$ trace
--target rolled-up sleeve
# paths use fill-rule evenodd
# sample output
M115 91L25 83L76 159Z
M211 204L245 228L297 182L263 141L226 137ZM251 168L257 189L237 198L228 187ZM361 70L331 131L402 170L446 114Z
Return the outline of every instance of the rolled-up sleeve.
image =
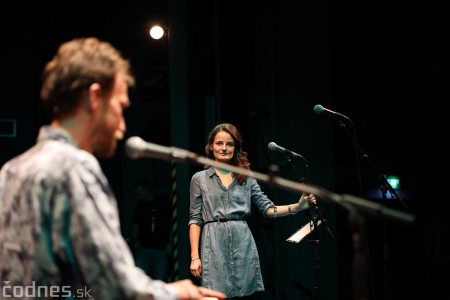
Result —
M190 185L190 204L189 221L189 225L194 224L198 225L198 226L202 227L204 222L202 215L202 208L203 202L201 185L199 175L205 173L197 173L192 177Z
M254 178L247 178L249 186L250 184L251 194L251 201L264 216L267 217L267 211L270 207L274 207L275 205L265 194L261 189L260 186Z

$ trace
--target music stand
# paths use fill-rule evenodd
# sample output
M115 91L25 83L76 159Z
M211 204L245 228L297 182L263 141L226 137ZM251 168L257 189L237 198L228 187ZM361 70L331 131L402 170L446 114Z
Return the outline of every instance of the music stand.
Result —
M300 243L303 239L311 233L315 228L322 224L321 220L318 220L317 222L317 226L316 226L314 222L311 221L307 223L304 225L293 234L285 241L295 243Z
M313 231L323 223L327 223L325 219L321 220L318 216L314 216L308 223L303 226L287 239L288 242L299 243L307 236L313 232L315 237L309 241L314 244L315 253L314 254L315 266L314 283L312 295L312 299L316 300L320 299L320 264L319 245L320 241L317 236L317 231Z

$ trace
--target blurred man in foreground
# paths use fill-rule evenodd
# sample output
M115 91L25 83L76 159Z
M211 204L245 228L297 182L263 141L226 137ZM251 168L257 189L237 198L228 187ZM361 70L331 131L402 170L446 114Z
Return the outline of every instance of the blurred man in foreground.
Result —
M207 296L223 298L223 294L196 286L188 279L169 284L149 278L141 269L136 267L131 253L121 234L115 196L96 158L107 158L113 155L117 146L117 141L123 137L126 129L123 110L129 106L128 87L135 83L128 63L112 45L94 38L80 38L62 44L54 57L44 68L41 97L51 117L51 124L43 126L40 130L36 145L8 162L2 168L0 174L0 282L2 286L0 298L10 297L15 299L28 298L70 297L96 299L202 299Z

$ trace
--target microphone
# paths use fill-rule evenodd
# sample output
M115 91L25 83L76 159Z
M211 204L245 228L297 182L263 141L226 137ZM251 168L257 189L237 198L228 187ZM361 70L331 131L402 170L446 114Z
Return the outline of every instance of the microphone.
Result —
M303 156L285 148L279 146L274 142L270 142L268 145L269 150L273 151L277 151L283 153L288 156L300 158L304 159L304 157Z
M142 138L135 136L128 138L125 144L125 151L128 156L133 159L144 157L167 160L184 161L195 160L198 155L192 152L183 149L172 147L167 147L152 143L146 142Z
M322 105L318 104L314 106L314 112L317 114L323 114L321 113L327 114L334 117L342 117L350 120L348 117L338 112L335 112L325 108Z

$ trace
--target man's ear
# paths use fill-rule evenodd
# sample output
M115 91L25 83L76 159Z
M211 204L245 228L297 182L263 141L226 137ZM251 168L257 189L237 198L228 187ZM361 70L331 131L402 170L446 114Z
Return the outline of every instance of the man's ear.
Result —
M86 110L89 114L93 112L91 111L96 111L101 104L102 98L102 92L100 84L96 83L94 83L89 87L88 94L88 100L85 106L86 106Z

